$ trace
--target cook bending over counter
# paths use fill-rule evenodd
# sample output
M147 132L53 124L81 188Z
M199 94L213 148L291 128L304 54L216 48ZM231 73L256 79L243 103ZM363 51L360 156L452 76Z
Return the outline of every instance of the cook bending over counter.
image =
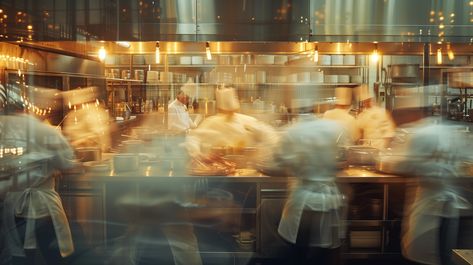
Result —
M272 127L250 116L238 113L240 106L235 90L232 88L222 88L216 90L216 101L218 112L216 115L206 118L197 129L191 131L186 140L186 147L191 157L200 161L205 161L217 159L219 155L226 155L222 152L215 152L220 148L224 147L233 150L234 155L245 149L254 148L251 157L252 161L261 161L266 159L271 156L271 147L275 145L278 141L278 135Z

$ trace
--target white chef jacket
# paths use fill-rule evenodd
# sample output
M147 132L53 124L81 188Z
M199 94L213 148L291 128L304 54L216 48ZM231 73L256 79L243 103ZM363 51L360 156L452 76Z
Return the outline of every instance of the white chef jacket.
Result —
M196 128L196 124L194 123L190 117L186 106L178 100L176 99L168 105L168 130L174 130L180 132L184 132L190 129Z
M204 148L219 147L234 147L238 148L251 147L257 147L258 154L255 154L255 158L262 159L268 156L271 148L277 143L279 137L275 130L270 126L250 116L238 113L234 113L229 115L220 113L204 120L197 129L192 131L188 136L186 140L186 146L191 156L197 156L205 152Z
M54 190L55 182L52 175L54 171L72 167L73 151L63 136L54 128L44 124L32 117L24 115L2 115L0 119L2 130L2 139L6 139L10 142L21 145L25 144L28 148L22 156L17 159L27 164L29 161L45 163L43 167L36 167L26 173L12 176L8 183L3 182L2 185L8 186L8 192L5 197L3 219L7 231L6 236L7 244L13 256L24 256L24 249L35 249L37 244L35 232L34 219L50 216L52 220L58 243L60 254L64 257L69 256L74 250L71 233L59 194ZM15 217L27 218L25 240L23 246L16 230Z
M88 103L85 108L81 108L77 110L71 110L67 115L64 121L63 131L74 147L85 146L95 146L100 147L102 151L107 151L111 144L109 117L108 113L104 109L99 106L97 106L93 103Z
M335 109L330 110L326 111L323 115L323 119L333 120L339 123L344 129L347 134L347 138L351 140L352 143L358 140L359 136L359 133L356 126L356 121L354 117L348 113L350 111L346 109L335 108Z
M382 149L386 148L386 139L390 138L395 136L395 125L388 113L383 108L376 106L372 106L359 114L356 120L357 128L361 135L361 139L365 139L364 145L369 145L378 149Z
M440 265L439 244L439 230L441 223L441 218L459 218L461 210L467 210L471 213L471 205L460 193L457 186L453 185L452 179L458 176L458 162L462 160L462 156L472 151L463 149L466 141L454 133L452 129L447 126L439 125L433 125L417 130L410 142L408 148L408 159L400 165L402 171L408 174L419 177L419 183L414 192L412 201L406 201L405 216L403 223L403 234L401 243L403 255L409 259L425 264ZM448 236L456 237L458 232Z
M338 248L345 233L345 226L343 213L344 199L335 182L336 140L342 129L340 125L332 121L322 120L314 120L303 122L288 130L287 134L282 138L280 147L275 155L275 161L284 166L298 178L285 205L278 229L278 233L285 239L295 245L303 211L313 211L321 213L319 229L314 230L310 237L309 243L311 247Z

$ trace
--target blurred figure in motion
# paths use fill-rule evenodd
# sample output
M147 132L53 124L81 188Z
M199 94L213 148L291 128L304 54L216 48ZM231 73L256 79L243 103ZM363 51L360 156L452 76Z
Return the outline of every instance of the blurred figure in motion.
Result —
M103 152L108 151L111 144L110 134L109 115L100 104L98 98L98 92L96 87L89 87L63 92L64 104L70 109L64 119L63 131L65 135L69 140L72 146L76 149L79 147L93 147L98 148Z
M191 129L195 129L200 122L202 116L198 115L195 121L190 118L187 107L187 105L189 102L189 96L194 93L195 85L191 83L187 83L179 90L175 100L171 102L168 106L168 129L181 133L186 132Z
M356 121L358 133L360 134L360 140L362 145L366 145L381 149L388 147L390 142L395 135L395 125L387 110L376 105L367 85L361 85L358 90L358 97L363 111L357 116Z
M12 264L38 264L38 257L44 257L46 264L55 265L65 263L65 258L71 255L74 251L70 228L59 194L55 190L55 178L61 170L72 167L73 151L68 143L58 130L41 122L32 116L20 113L26 111L22 102L12 102L8 103L8 112L0 116L0 134L1 142L0 161L5 174L8 180L0 182L0 195L4 198L3 221L3 229ZM35 105L34 100L27 98L29 102Z
M327 111L323 115L323 119L333 120L337 122L344 127L344 132L347 136L346 139L353 143L357 141L359 137L359 133L356 126L355 118L351 115L349 113L351 105L352 93L352 88L348 87L336 87L335 91L336 103L335 108Z
M337 139L343 129L336 122L323 120L314 120L299 123L288 129L287 134L282 138L280 147L275 156L276 161L287 168L290 173L298 178L284 207L278 230L278 234L293 245L293 254L289 257L289 264L336 264L340 262L342 240L345 236L344 213L344 199L335 182L337 143Z
M429 125L417 130L409 141L407 148L407 159L400 166L402 172L419 178L416 186L411 189L411 194L406 199L405 217L403 221L402 252L405 257L416 262L424 264L453 264L451 259L452 249L458 247L457 243L460 235L459 221L462 213L467 213L471 216L472 212L470 203L463 196L461 191L462 183L454 180L461 175L461 162L466 160L469 150L465 146L468 140L451 127L443 125ZM470 236L467 240L470 248L473 240ZM473 231L471 226L461 232Z
M278 140L278 136L275 131L271 126L265 124L250 116L238 113L240 106L235 90L232 88L222 88L216 90L216 102L219 114L206 118L197 129L192 131L187 137L186 146L192 158L209 158L211 149L217 147L227 147L234 150L236 153L248 147L257 148L252 158L258 161L262 161L270 156L270 147L274 146Z

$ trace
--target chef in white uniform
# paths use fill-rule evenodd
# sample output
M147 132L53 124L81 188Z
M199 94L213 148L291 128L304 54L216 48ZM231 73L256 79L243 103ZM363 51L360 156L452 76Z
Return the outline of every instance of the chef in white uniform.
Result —
M329 259L340 247L345 234L344 213L344 199L335 182L337 143L338 136L343 129L336 122L325 120L319 120L315 120L301 122L288 130L286 135L281 139L280 147L275 155L275 161L288 169L291 174L295 176L297 180L285 205L278 229L280 236L293 245L295 252L291 264L328 264L334 261Z
M358 90L359 101L361 102L363 110L357 117L356 120L357 129L360 136L361 144L371 146L379 149L383 149L387 147L392 139L395 135L395 125L389 113L383 108L376 105L372 93L367 85L362 85Z
M195 94L196 89L195 84L191 83L187 83L179 90L175 100L171 102L168 106L168 129L175 131L179 133L183 133L187 132L191 129L195 129L199 123L201 119L200 115L197 116L195 121L191 120L187 107L189 97Z
M250 116L238 113L240 106L235 90L232 88L222 88L216 90L216 102L219 113L204 120L197 129L192 131L187 138L186 145L192 157L207 156L209 150L213 147L228 147L238 149L248 147L256 147L256 153L253 158L256 160L262 160L268 157L270 150L277 142L279 138L275 130L270 126Z
M351 115L349 113L351 105L352 93L352 88L346 87L336 87L335 92L336 103L335 108L327 111L323 114L323 119L333 120L339 123L344 129L344 133L346 133L348 137L346 138L352 143L357 141L359 137L359 133L356 126L355 118Z
M103 105L101 105L98 99L98 92L96 87L87 87L63 92L64 102L69 111L64 119L63 131L66 136L74 148L81 147L98 147L103 152L108 151L111 145L109 114L105 110Z
M459 219L462 214L472 215L471 204L461 195L459 183L453 180L460 175L461 161L464 161L471 151L466 148L467 139L460 134L456 133L453 127L442 125L429 125L416 131L408 143L407 155L408 159L399 166L401 171L412 176L419 178L417 186L411 188L412 194L406 198L405 217L403 221L402 252L405 257L418 263L435 265L440 264L444 265L453 264L451 257L453 248L457 248L457 238L461 232L459 228ZM467 244L471 244L473 239L470 238ZM467 230L471 231L471 226Z
M10 145L16 147L16 154L10 157L10 166L14 168L19 166L40 165L32 168L27 172L21 170L0 183L2 198L6 192L4 203L3 222L6 242L14 264L34 264L39 250L49 265L63 264L64 258L70 256L74 251L70 228L59 195L55 190L55 177L59 171L73 166L73 151L67 141L55 128L43 123L31 116L24 114L14 114L0 115L1 141L4 146ZM2 151L3 156L9 155ZM21 155L18 151L21 146Z

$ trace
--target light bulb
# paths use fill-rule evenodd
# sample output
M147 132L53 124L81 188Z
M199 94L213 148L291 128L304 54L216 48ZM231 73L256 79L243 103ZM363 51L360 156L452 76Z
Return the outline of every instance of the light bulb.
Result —
M373 51L370 57L371 57L371 61L375 63L378 62L379 58L379 54L377 49L373 50Z
M104 47L103 46L99 49L98 54L98 58L101 60L99 61L104 61L106 57L107 52L106 51Z
M207 60L212 60L212 54L211 54L209 42L206 42L206 54Z
M449 44L447 46L447 53L449 60L454 60L455 56L454 57L454 53Z
M313 61L316 63L318 63L319 59L319 56L318 47L316 46L313 56Z
M155 60L156 64L159 64L160 62L160 47L159 42L156 42L155 56Z
M130 48L131 46L130 42L124 41L117 41L116 44L121 47L126 48Z
M438 48L437 51L437 64L442 64L442 53L441 48Z

